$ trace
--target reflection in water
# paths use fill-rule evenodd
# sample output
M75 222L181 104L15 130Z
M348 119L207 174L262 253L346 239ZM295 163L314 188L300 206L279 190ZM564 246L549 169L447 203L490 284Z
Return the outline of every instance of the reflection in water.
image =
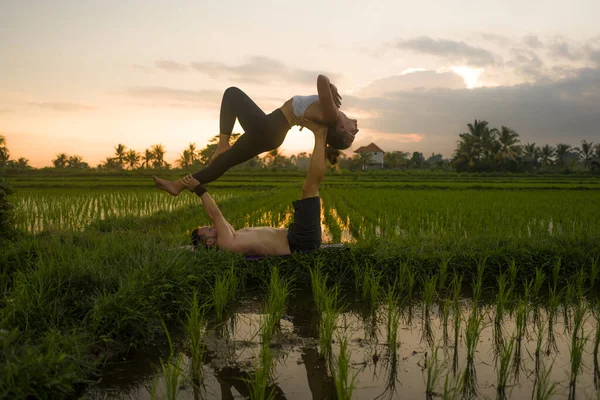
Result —
M444 344L439 308L432 308L427 322L421 318L425 313L421 304L414 307L415 316L410 324L406 308L399 326L400 344L397 357L391 357L387 342L386 309L380 306L374 318L364 311L361 302L348 301L337 322L337 333L348 338L351 363L351 374L356 375L355 398L420 398L424 396L427 371L437 353L442 377L434 386L437 393L443 392L444 379L447 375L450 388L456 387L467 369L477 373L476 389L478 398L492 398L496 396L497 368L499 361L497 335L493 328L494 308L488 304L474 309L472 304L464 301L460 306L459 330L455 331L452 314L447 327L448 344ZM334 399L334 390L329 364L318 355L318 317L309 296L301 296L291 301L281 322L281 329L270 344L275 356L274 381L273 389L279 399ZM244 380L251 377L261 346L261 339L258 334L263 317L260 311L262 302L258 299L251 299L241 304L225 329L220 330L210 325L206 337L207 355L204 361L204 398L219 399L247 398L248 390ZM553 366L549 379L551 383L559 383L557 396L567 396L570 353L569 339L572 334L561 317L552 323L545 309L538 309L526 315L527 321L519 339L516 317L505 317L500 332L505 343L517 339L522 341L519 365L511 374L509 382L511 398L530 398L541 372ZM118 364L119 375L130 380L127 385L116 386L110 379L105 379L87 393L94 398L104 398L113 395L138 399L151 398L147 383L152 380L148 365L157 364L157 352L133 360L128 364ZM595 397L594 377L598 372L592 372L593 339L585 343L585 367L578 378L577 393L582 398ZM473 364L468 361L466 346L467 324L475 319L473 309L482 319L479 339L475 345ZM539 333L547 337L547 329L553 330L556 340L556 351L540 351ZM585 335L595 332L595 320L590 311L582 330ZM194 398L194 389L187 386L181 388L180 398ZM424 330L431 329L432 343L422 340ZM339 343L335 338L332 354L339 355ZM188 359L184 356L184 366L188 366ZM108 369L105 377L115 373Z

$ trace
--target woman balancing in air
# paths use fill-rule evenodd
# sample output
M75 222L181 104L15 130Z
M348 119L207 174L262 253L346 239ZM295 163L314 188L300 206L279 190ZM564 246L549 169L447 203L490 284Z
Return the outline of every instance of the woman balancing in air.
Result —
M295 96L288 100L279 108L267 115L244 93L236 87L230 87L225 91L222 101L220 113L220 131L218 147L207 167L191 175L204 185L217 179L229 169L262 153L278 148L282 143L291 126L301 124L303 118L329 127L327 137L327 157L331 163L335 164L340 150L350 147L358 130L357 120L348 118L339 108L341 104L341 98L335 85L331 84L327 76L319 75L317 79L317 95L305 96ZM176 197L185 188L181 180L169 181L153 176L157 187ZM245 131L231 147L229 141L236 118Z

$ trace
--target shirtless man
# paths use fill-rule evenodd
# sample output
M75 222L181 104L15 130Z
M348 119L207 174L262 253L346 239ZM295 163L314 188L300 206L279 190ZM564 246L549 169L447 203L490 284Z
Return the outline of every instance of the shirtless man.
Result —
M192 232L192 242L196 247L200 244L209 247L216 247L235 253L256 256L273 256L288 255L294 252L310 252L320 248L321 242L320 208L319 187L326 172L326 151L327 127L304 119L302 125L314 132L315 142L307 177L303 185L301 199L293 202L294 210L294 219L289 228L257 227L252 227L236 230L229 224L212 198L201 183L189 174L182 181L188 189L200 196L204 209L214 225L197 228Z

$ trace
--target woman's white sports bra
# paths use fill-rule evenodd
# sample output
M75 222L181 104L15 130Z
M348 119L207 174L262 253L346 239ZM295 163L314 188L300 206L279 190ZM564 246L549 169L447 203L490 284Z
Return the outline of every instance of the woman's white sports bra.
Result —
M319 100L319 96L317 95L301 96L297 95L292 97L292 104L295 116L299 118L304 117L305 112L308 107L309 106L318 100Z

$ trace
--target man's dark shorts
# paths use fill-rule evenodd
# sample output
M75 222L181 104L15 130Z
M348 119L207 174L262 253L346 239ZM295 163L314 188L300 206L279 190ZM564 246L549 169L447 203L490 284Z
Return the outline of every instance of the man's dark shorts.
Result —
M294 214L293 221L288 230L288 240L291 252L310 252L319 249L321 244L321 226L320 219L321 215L320 204L320 199L318 196L303 199L293 202L294 210Z

